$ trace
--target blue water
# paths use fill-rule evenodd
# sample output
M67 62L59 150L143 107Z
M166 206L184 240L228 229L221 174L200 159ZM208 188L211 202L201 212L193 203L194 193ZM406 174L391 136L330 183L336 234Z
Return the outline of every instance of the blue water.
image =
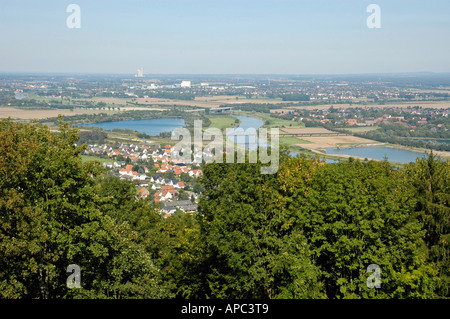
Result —
M387 156L388 161L392 162L405 163L414 162L417 157L421 157L426 154L417 152L416 152L393 148L382 146L372 146L370 147L363 147L347 148L343 148L339 150L332 148L324 148L328 155L329 154L337 155L342 154L352 156L377 160L384 160L385 156Z
M263 120L256 118L247 116L243 116L233 115L241 121L241 123L238 128L242 128L245 131L250 132L250 135L254 133L254 132L259 133L257 130L264 124ZM228 139L232 140L238 144L251 149L256 149L256 147L259 143L259 146L265 147L268 145L263 141L258 139L258 144L254 141L257 139L253 136L230 136L236 131L234 130L230 132ZM325 159L326 163L337 163L340 161L331 159ZM301 153L297 152L290 152L290 156L295 156Z
M232 140L237 144L245 147L251 149L255 149L259 146L265 147L268 145L258 138L257 140L258 133L258 129L265 123L261 119L253 117L237 115L233 115L241 121L240 125L227 133L228 139Z
M386 155L388 160L389 161L403 163L414 162L417 158L425 155L422 153L387 147L381 146L377 146L375 147L366 147L344 148L340 150L337 150L333 148L327 148L325 149L328 154L333 154L337 155L342 154L377 160L384 160ZM233 130L229 133L229 138L238 144L251 149L256 149L257 144L255 136L250 136L256 132L258 134L258 129L264 124L263 120L252 117L234 115L242 122L238 128L241 128L251 133L246 136L230 136L237 131ZM326 159L326 163L338 163L338 160L330 159ZM258 139L259 146L265 146L264 142ZM295 156L300 153L295 152L291 152L290 155Z
M129 129L145 133L151 136L158 136L163 132L171 132L177 128L185 127L185 121L181 118L161 118L157 119L132 120L122 121L106 122L83 125L84 126L99 127L106 130L111 130L116 128L121 129ZM370 147L365 147L343 148L339 150L332 148L325 148L327 154L337 155L341 154L358 157L379 160L383 160L387 156L388 161L403 163L414 162L416 158L424 156L424 153L410 151L381 146L372 146ZM242 123L238 126L245 131L243 136L230 136L237 131L232 129L227 138L234 141L238 144L251 149L256 149L257 146L267 146L264 142L256 138L259 134L258 129L265 123L261 119L247 116L235 115ZM336 163L336 160L326 159L326 163ZM297 155L297 152L291 152L291 156Z
M153 136L159 136L160 133L165 132L171 132L177 128L182 128L185 124L184 119L180 118L159 118L157 119L129 120L122 121L106 122L83 125L84 126L99 127L106 130L119 129L129 129L133 130Z

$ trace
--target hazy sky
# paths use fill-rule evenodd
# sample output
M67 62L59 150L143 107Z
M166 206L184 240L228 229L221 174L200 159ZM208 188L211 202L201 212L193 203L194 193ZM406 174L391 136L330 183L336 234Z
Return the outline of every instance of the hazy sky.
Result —
M450 72L450 0L400 0L308 0L125 0L121 1L109 0L0 0L0 72L21 72L134 73L142 66L145 73L190 74L236 73L247 74L308 74L414 72ZM379 4L381 11L381 29L369 29L366 24L368 4ZM69 29L66 24L68 5L74 3L81 7L81 29Z

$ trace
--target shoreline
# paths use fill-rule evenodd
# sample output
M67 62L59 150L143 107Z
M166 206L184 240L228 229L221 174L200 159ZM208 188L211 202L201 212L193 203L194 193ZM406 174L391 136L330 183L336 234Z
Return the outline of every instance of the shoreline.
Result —
M383 142L378 142L380 143L372 144L358 144L346 146L341 147L341 149L349 148L366 147L372 147L383 146L398 149L426 154L427 154L431 151L430 150L422 148L412 147L407 146L398 144L394 144ZM447 159L450 158L450 152L446 151L431 150L434 154ZM340 154L339 155L333 154L334 155L339 156Z

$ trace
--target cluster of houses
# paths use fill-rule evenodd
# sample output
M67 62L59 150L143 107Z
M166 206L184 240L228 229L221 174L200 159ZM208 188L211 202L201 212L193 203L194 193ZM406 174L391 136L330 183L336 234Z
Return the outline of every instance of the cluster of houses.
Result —
M430 117L433 119L441 117L447 117L450 112L448 109L415 109L411 107L407 108L391 107L381 108L383 107L371 107L363 106L362 110L382 111L395 114L400 114L405 116L397 116L390 114L384 114L380 116L371 116L364 118L363 114L356 109L334 108L338 115L338 117L329 118L330 109L314 110L305 110L299 111L294 109L272 110L270 112L272 116L290 119L294 121L301 121L305 120L323 123L338 124L345 124L351 126L370 126L382 124L400 124L406 126L412 126L428 125Z
M169 145L162 147L158 144L153 146L132 144L131 145L123 144L116 148L108 144L100 145L88 145L85 154L97 156L108 157L112 161L104 161L105 168L110 169L110 173L123 180L130 180L135 182L139 189L137 196L143 198L147 198L153 192L153 201L160 204L161 208L161 212L168 216L178 209L185 212L195 212L197 207L191 200L178 201L178 196L181 190L192 196L195 201L198 195L189 190L189 186L182 181L177 179L184 173L192 177L198 177L203 174L202 170L193 168L185 163L185 161L182 156L173 157L173 146ZM167 172L173 172L173 179L162 177ZM148 165L139 165L139 163L145 163ZM117 160L119 157L123 161ZM139 167L138 171L135 167Z

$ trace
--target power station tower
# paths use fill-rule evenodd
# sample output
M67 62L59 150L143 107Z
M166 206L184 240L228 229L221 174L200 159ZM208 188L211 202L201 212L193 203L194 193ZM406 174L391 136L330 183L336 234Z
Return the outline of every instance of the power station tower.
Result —
M134 76L140 78L144 77L144 72L142 67L141 69L139 69L137 70L137 74Z

